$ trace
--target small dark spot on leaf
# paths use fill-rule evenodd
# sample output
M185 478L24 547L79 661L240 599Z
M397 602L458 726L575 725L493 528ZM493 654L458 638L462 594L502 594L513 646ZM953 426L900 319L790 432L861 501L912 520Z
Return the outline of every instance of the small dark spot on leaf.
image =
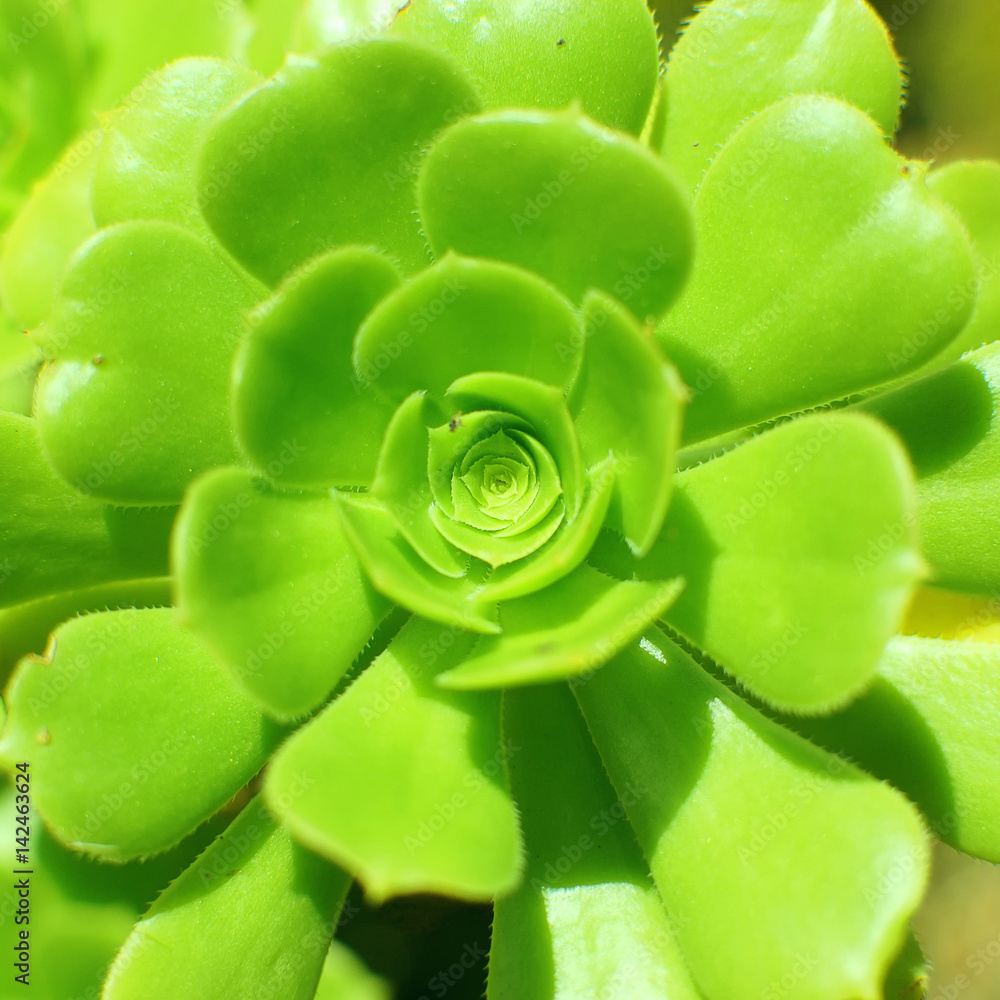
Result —
M559 39L556 44L559 47L565 46L566 42L565 43L565 39Z
M96 354L92 359L92 363L96 366L100 365L105 361L103 354Z
M698 147L700 144L700 142L694 142L693 144L692 142L692 147Z
M910 176L911 171L909 165L904 163L900 167L900 172L902 176L906 177Z
M461 419L462 411L457 411L449 421L449 430L454 433L459 427L463 426Z

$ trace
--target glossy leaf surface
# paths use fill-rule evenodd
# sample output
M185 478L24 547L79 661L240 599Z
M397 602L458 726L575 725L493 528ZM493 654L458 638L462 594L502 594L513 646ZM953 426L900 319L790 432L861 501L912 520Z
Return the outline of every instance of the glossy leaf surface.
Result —
M603 0L599 5L586 0L546 0L528 5L512 0L467 0L459 6L446 0L412 0L402 8L392 27L393 34L423 41L450 55L469 72L487 108L536 107L559 109L578 101L591 118L637 135L642 129L651 105L658 72L657 40L652 18L642 0Z
M956 210L968 230L973 246L976 271L974 280L968 286L955 290L952 301L955 305L964 298L974 300L975 308L969 323L935 361L944 362L955 360L964 353L1000 339L1000 162L982 160L951 163L930 172L927 179L928 186L936 196Z
M442 54L403 41L372 40L364 43L330 48L318 55L291 58L268 84L259 88L214 121L204 145L197 179L201 209L221 241L252 273L273 285L294 267L321 252L345 244L371 245L393 257L409 273L430 262L415 213L414 179L421 154L439 129L480 106L469 84Z
M547 283L520 268L497 262L469 259L448 255L443 261L407 282L383 300L362 325L355 342L354 361L358 374L386 398L398 404L413 391L426 390L438 401L451 383L464 375L493 371L521 375L564 389L575 375L582 340L579 321L569 302Z
M182 228L161 222L130 222L98 232L72 259L51 317L38 339L53 360L40 378L36 399L36 412L46 454L67 481L84 480L94 495L112 502L134 505L178 503L185 487L200 471L237 460L229 424L229 370L234 349L242 330L243 312L259 299L258 286L235 272L217 250Z
M715 0L696 15L671 51L666 78L666 112L664 156L677 168L691 189L697 187L705 170L734 130L753 114L790 95L820 93L835 96L869 114L890 137L895 130L902 98L902 75L888 32L870 6L861 0L798 0L792 4L779 0Z
M350 248L323 255L294 272L251 317L251 330L238 351L233 374L233 416L237 439L258 469L284 484L303 487L368 485L373 475L381 441L392 412L354 372L352 364L352 341L363 319L381 299L399 283L399 273L385 257L364 249ZM286 462L292 444L302 452L293 464Z
M312 1000L335 923L349 884L349 876L297 845L284 830L273 822L259 799L252 801L205 853L159 896L133 931L111 969L104 993L105 1000L162 1000L179 997L198 997L202 1000L229 1000L234 997L262 1000L278 996L292 1000Z
M588 726L619 796L628 788L642 789L626 807L696 983L709 1000L765 995L779 990L790 1000L842 1000L846 997L879 998L886 970L902 943L907 921L920 900L926 880L929 852L920 818L903 796L764 719L709 676L664 637L654 631L576 689Z
M974 277L969 243L957 219L926 189L919 166L906 164L886 144L876 125L859 111L831 98L809 96L786 99L755 116L726 143L703 180L693 206L700 249L690 282L656 333L687 384L697 392L685 420L685 440L694 441L835 399L913 370L953 339L971 315L972 301L951 304L950 296Z
M840 712L825 718L790 721L800 732L829 749L849 757L870 772L890 782L918 804L936 836L957 849L995 863L1000 862L1000 738L995 721L1000 713L1000 644L898 636L890 642L879 665L876 683L862 698Z
M467 119L445 132L432 148L421 170L418 191L420 212L432 251L439 256L448 249L471 256L508 260L546 278L577 304L588 290L595 287L618 296L641 319L660 316L677 295L690 265L693 238L687 200L660 159L630 137L611 132L572 110L555 114L507 111Z
M100 583L166 575L167 542L175 509L131 510L111 507L92 497L87 479L77 484L83 489L73 489L54 473L42 452L36 421L20 415L0 412L0 465L4 470L0 494L0 607L8 607L50 594Z
M487 1000L563 1000L586 996L616 995L627 982L628 995L636 1000L693 1000L697 997L657 893L649 884L649 875L621 802L611 787L571 692L562 684L504 694L504 734L520 750L511 760L511 785L523 819L527 862L523 884L515 894L496 901ZM623 796L634 797L639 790L629 788Z
M575 423L587 466L610 457L617 480L607 523L622 534L636 554L645 555L659 533L668 507L676 451L679 443L686 390L676 371L628 314L610 297L593 294L584 303L584 326L587 336L582 374L574 388Z
M116 112L112 112L103 130L93 182L92 202L99 227L136 219L158 219L187 227L204 234L208 229L199 209L195 180L196 152L214 116L260 80L257 74L233 62L207 58L179 60L147 78Z
M901 445L877 423L852 416L830 415L802 418L755 438L716 460L679 474L663 533L645 560L624 561L616 572L646 579L686 578L686 589L664 618L764 700L798 712L821 712L847 700L870 682L885 643L896 632L923 567L915 536L916 509L911 471Z
M1000 587L1000 513L996 501L1000 470L1000 346L987 346L942 370L889 393L876 396L865 402L863 408L888 424L902 437L917 472L917 494L922 548L932 566L932 582L945 587L977 593L991 593Z
M34 803L52 831L64 844L114 862L165 851L214 813L259 770L282 735L215 663L202 642L178 625L172 609L109 611L77 618L56 629L48 655L24 660L8 692L9 717L0 746L3 763L30 760Z
M683 580L667 579L645 582L613 580L585 565L540 592L500 605L501 635L483 637L466 660L438 677L438 683L448 688L468 690L539 683L590 672L637 638L638 634L663 615L683 589Z
M506 760L512 751L501 741L499 694L446 692L435 686L434 677L468 652L474 636L413 618L352 686L281 748L269 771L264 793L270 806L298 840L341 864L362 882L373 901L413 892L438 892L469 899L488 899L513 888L520 878L521 848L517 816L507 785Z
M219 469L194 484L183 505L172 544L179 605L184 618L212 644L236 678L270 714L284 719L302 715L320 705L368 642L391 605L372 589L341 527L335 505L327 495L293 496L275 493L241 469Z

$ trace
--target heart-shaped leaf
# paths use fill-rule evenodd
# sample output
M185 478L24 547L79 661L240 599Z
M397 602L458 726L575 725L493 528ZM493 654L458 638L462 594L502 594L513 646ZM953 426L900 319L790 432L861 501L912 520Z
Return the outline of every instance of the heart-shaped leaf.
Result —
M72 145L47 177L37 184L6 234L0 259L0 296L5 310L25 329L33 329L43 322L49 314L59 281L71 255L96 229L90 202L90 189L98 145L98 134L92 131Z
M327 495L298 496L275 493L241 469L220 469L207 474L192 487L182 507L172 544L179 605L185 619L219 651L225 664L268 713L283 719L299 716L319 706L353 663L391 607L370 585L342 529L335 505Z
M957 849L995 863L1000 862L1000 738L995 721L1000 715L1000 644L910 637L891 640L879 665L877 682L863 697L840 712L826 718L782 720L818 743L851 759L907 794L921 809L936 836Z
M577 101L591 118L637 135L643 127L651 105L658 74L657 40L653 19L642 0L603 0L599 5L586 0L563 0L557 5L547 3L526 5L518 0L474 0L457 5L447 0L414 0L402 5L392 27L393 34L424 41L449 55L468 70L488 108L525 107L562 108Z
M379 451L392 411L352 369L352 342L363 319L400 281L398 271L385 257L365 249L349 248L316 258L295 272L251 316L251 330L238 351L233 371L233 416L237 439L258 469L286 485L310 487L370 485ZM281 461L292 441L303 451L296 462Z
M938 364L956 360L964 353L1000 339L1000 163L984 160L955 162L931 171L927 178L928 186L935 195L958 212L971 237L976 269L974 281L956 292L956 301L964 297L975 302L975 309L966 327L935 360Z
M586 340L582 373L573 390L576 429L588 467L611 456L617 480L609 514L608 525L620 532L637 555L644 555L658 536L667 510L676 453L681 434L682 410L687 393L676 371L628 314L610 297L592 293L584 303L584 325Z
M0 483L0 607L9 607L48 595L102 583L165 576L167 545L175 508L147 510L113 508L88 495L92 488L90 480L79 480L74 490L52 471L42 452L36 421L20 415L0 412L0 466L5 471Z
M687 200L660 159L632 138L609 131L573 111L555 113L505 111L468 119L452 127L433 145L422 167L417 189L420 214L433 252L438 256L449 249L471 256L508 260L544 277L578 304L590 287L616 294L640 319L659 318L676 296L690 267L693 237Z
M654 630L575 689L588 726L646 856L692 975L708 1000L779 995L790 1000L842 1000L847 997L878 998L888 966L901 945L907 922L920 900L927 878L929 849L919 815L900 794L766 720L699 668L686 654Z
M10 714L0 744L0 755L8 768L25 759L31 763L33 801L50 829L65 845L116 862L167 850L219 809L260 769L283 734L217 666L201 641L178 625L172 609L111 611L77 618L56 629L48 656L27 658L16 672L6 698Z
M110 971L103 996L108 1000L166 1000L185 996L202 1000L265 1000L278 996L292 1000L313 1000L326 951L349 885L349 876L296 844L283 829L275 824L259 799L252 801L207 851L161 894L131 933Z
M542 591L501 605L500 614L501 635L482 637L470 656L438 677L438 683L447 688L467 690L539 683L592 672L630 643L673 604L684 587L683 579L667 579L646 582L613 580L585 565Z
M664 156L678 169L691 189L696 188L709 164L733 131L753 114L790 95L822 93L837 97L871 115L887 136L895 131L902 99L902 73L888 32L873 9L861 0L796 0L795 4L775 0L718 0L700 9L671 51L666 77ZM753 170L752 160L744 169Z
M95 217L99 226L140 219L158 219L188 227L207 236L208 230L198 206L195 175L196 154L214 116L261 80L255 73L236 63L215 59L183 59L146 78L120 109L111 113L102 133L91 195Z
M564 684L505 692L504 698L504 735L519 750L510 760L510 784L523 819L527 863L522 886L512 895L496 900L489 968L489 997L615 996L626 981L629 997L635 1000L695 1000L698 996L680 954L657 892L649 885L649 876L622 804L612 789L574 699Z
M291 269L319 253L346 244L373 245L396 260L409 273L430 263L415 211L415 178L421 155L439 128L478 108L479 102L467 81L445 56L409 42L378 39L326 49L316 56L292 57L272 79L218 117L210 128L202 152L197 182L201 210L223 244L254 274L274 285Z
M666 613L665 620L766 701L798 712L822 712L847 701L871 681L886 641L896 632L923 567L915 537L916 509L911 471L899 442L874 420L832 414L799 419L755 438L719 458L679 474L663 532L648 556L608 570L652 581L684 576L688 584L676 604Z
M451 383L462 376L482 372L504 372L528 377L562 389L569 385L577 371L582 341L581 325L569 301L541 279L520 268L497 262L462 258L450 253L438 264L410 280L382 301L362 324L355 341L354 360L358 375L387 399L397 404L414 391L427 390L438 403Z
M917 472L917 494L922 548L931 564L935 584L959 590L993 594L1000 585L1000 511L996 502L1000 471L1000 344L980 349L941 371L864 402L863 408L889 424L899 434L906 445Z
M404 893L434 892L483 901L515 887L522 863L517 815L507 787L506 760L516 749L501 742L499 694L444 692L433 683L436 673L453 665L470 648L475 636L413 618L350 688L282 747L269 770L264 792L270 807L297 839L345 867L362 882L373 901Z
M936 200L923 182L923 168L902 161L886 144L877 126L860 112L830 97L792 97L754 116L726 144L703 179L694 204L699 250L691 281L656 333L695 395L685 419L685 441L695 441L845 396L915 369L955 337L968 320L973 304L968 298L952 301L955 290L965 288L975 276L968 241L955 215Z
M58 472L70 483L83 481L92 495L117 503L137 505L178 503L186 485L203 470L238 460L230 432L229 377L232 355L243 327L243 312L260 298L259 286L234 271L218 251L186 230L167 223L146 221L125 223L99 232L72 259L49 321L38 336L52 363L42 371L36 395L36 411L45 451Z

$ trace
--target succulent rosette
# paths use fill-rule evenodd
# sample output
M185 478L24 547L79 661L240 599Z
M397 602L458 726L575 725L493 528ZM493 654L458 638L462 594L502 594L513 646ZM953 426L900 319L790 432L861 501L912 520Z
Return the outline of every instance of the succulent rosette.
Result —
M688 26L660 80L655 23L641 0L547 3L411 1L407 4L307 4L293 53L270 78L223 58L183 58L148 77L75 160L38 186L10 233L0 267L6 306L44 350L31 416L0 413L3 455L1 626L11 650L32 652L45 623L70 618L12 676L0 753L10 770L30 760L36 811L63 846L122 865L172 849L238 795L250 804L156 900L125 941L106 982L104 997L313 997L350 881L377 903L405 893L435 893L494 904L489 997L873 1000L919 977L923 960L907 926L926 884L930 833L963 851L1000 861L1000 652L980 635L1000 573L995 492L1000 456L996 284L980 265L1000 234L1000 166L981 162L931 170L892 151L902 79L886 30L863 2L714 0Z

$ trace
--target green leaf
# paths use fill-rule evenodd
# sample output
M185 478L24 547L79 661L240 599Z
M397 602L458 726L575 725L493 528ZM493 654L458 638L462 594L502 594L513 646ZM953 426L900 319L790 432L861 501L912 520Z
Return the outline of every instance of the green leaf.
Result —
M334 939L326 957L314 1000L392 1000L391 986L386 980L370 972L364 964L346 945Z
M315 51L337 43L368 38L387 30L405 0L308 0L300 6L294 34L294 51Z
M89 50L87 54L95 70L86 97L89 107L99 112L115 108L151 72L182 56L229 56L237 54L245 28L243 4L239 2L207 4L202 0L180 0L167 6L155 0L81 0L80 7Z
M685 420L685 441L694 441L836 399L915 369L955 337L970 317L972 301L951 298L975 276L968 241L958 220L926 189L921 165L904 163L886 144L877 126L860 112L830 97L792 97L756 115L727 142L707 173L694 202L699 251L692 279L656 333L687 384L697 392Z
M342 529L334 503L327 495L298 496L275 493L241 469L219 469L207 474L192 487L181 510L172 544L179 606L186 621L218 650L225 665L270 715L284 719L300 716L318 707L344 675L390 609L389 603L372 589Z
M179 503L185 486L203 470L238 459L231 438L228 397L230 361L243 324L242 313L259 299L258 287L236 273L216 250L184 229L164 222L129 222L102 231L84 245L71 262L50 318L38 337L53 362L42 371L36 395L36 412L45 451L58 472L69 482L83 481L94 496L128 505Z
M214 120L203 147L198 174L198 192L202 211L221 241L253 274L274 285L292 268L321 252L348 244L373 245L397 260L406 272L418 270L430 263L415 212L414 176L423 150L443 125L479 108L478 100L467 82L443 55L403 41L374 40L325 50L316 56L292 57L271 80Z
M298 840L345 867L360 880L374 902L405 893L431 892L484 901L517 885L522 861L517 814L508 790L505 763L514 749L501 741L499 694L443 692L434 683L434 675L454 664L472 646L473 636L414 618L349 689L281 748L269 770L264 792L269 806Z
M697 667L691 659L659 633L653 631L575 689L588 726L646 856L692 975L707 998L780 996L789 1000L842 1000L847 997L879 998L886 969L901 945L908 920L920 900L927 876L929 850L918 814L900 794L766 720Z
M658 318L676 297L690 266L693 238L688 201L660 159L630 137L609 131L572 110L556 113L505 111L465 120L450 128L432 147L422 167L418 185L420 213L432 250L438 256L450 249L471 256L506 260L543 276L575 302L580 302L589 288L600 288L626 302L639 319Z
M392 513L397 526L406 540L432 568L446 576L457 578L464 574L468 560L440 534L430 515L433 495L428 477L428 432L424 418L426 407L423 393L413 393L396 411L387 430L371 494L383 503Z
M71 255L96 229L90 203L90 190L99 133L91 132L70 146L48 176L37 184L6 234L0 259L0 292L4 308L25 330L37 327L47 318L60 280Z
M520 268L497 262L468 259L449 254L438 264L410 280L381 302L362 325L355 340L354 361L359 376L392 402L399 403L413 391L427 390L438 403L451 383L462 376L480 372L502 372L524 376L563 389L572 381L577 369L582 339L579 321L570 303L545 282Z
M104 126L93 181L92 202L98 226L139 219L157 219L188 227L200 234L209 235L198 205L195 174L196 154L214 116L261 80L258 75L238 64L217 59L188 58L172 64L146 78L119 109L110 114Z
M938 838L966 853L1000 863L1000 784L997 780L1000 740L995 721L1000 713L1000 645L993 643L898 636L890 642L879 665L876 683L861 699L828 718L786 721L808 738L845 756L907 794L919 807Z
M57 838L74 849L118 862L167 850L212 815L260 769L282 735L222 671L199 639L179 626L172 609L114 611L76 618L57 629L46 657L28 657L17 670L7 694L9 716L0 746L0 757L8 768L25 759L31 764L33 802Z
M594 293L584 301L585 352L581 376L573 390L576 427L586 465L591 466L611 457L617 479L609 513L609 526L620 532L637 555L645 555L659 534L668 506L676 453L680 438L683 406L687 393L676 371L627 313L612 298Z
M168 606L171 600L171 580L165 576L141 579L118 580L56 593L0 610L0 684L4 684L19 661L31 653L42 654L47 647L51 633L62 623L81 614L126 608L151 608ZM166 533L164 529L164 551L166 547Z
M715 0L699 11L671 52L666 77L666 120L663 153L692 189L697 187L705 170L734 130L753 114L792 94L827 94L859 108L876 120L885 136L895 131L902 99L902 74L888 31L872 8L860 0L799 0L792 4L778 0Z
M474 0L457 5L447 0L412 0L401 9L391 28L395 34L423 41L448 54L467 69L488 108L524 107L561 108L578 101L591 118L637 135L646 122L658 76L658 54L654 22L642 0L603 0L599 5L586 0L524 5L520 0Z
M29 190L33 182L47 170L85 123L79 94L85 83L87 58L86 43L81 34L75 5L68 10L57 9L68 16L54 17L43 8L41 0L8 0L0 8L0 32L9 47L0 63L0 87L4 96L0 104L0 228L7 228L10 214ZM45 29L40 32L32 21L40 15L45 17Z
M113 508L92 498L90 480L81 480L73 490L54 473L42 453L36 422L20 415L0 412L0 466L5 471L0 481L0 607L8 607L48 595L101 583L166 575L167 542L175 511L172 507L155 510L125 510Z
M379 448L392 412L354 372L351 359L352 341L363 318L401 281L396 268L384 257L366 249L348 248L318 257L293 273L251 316L251 329L237 353L233 375L233 418L237 439L256 467L284 484L294 486L367 486L374 474ZM291 442L303 450L301 459L292 464L281 461Z
M645 560L626 561L617 574L659 580L681 575L688 581L684 592L665 620L767 702L798 712L822 712L845 702L871 682L884 645L897 630L923 567L915 536L916 511L911 474L905 454L896 439L875 421L850 415L832 414L798 419L754 439L719 458L677 475L673 500L662 534Z
M433 621L472 631L491 633L498 631L495 603L479 598L489 568L483 563L473 562L465 575L457 578L443 575L426 563L406 539L392 513L376 498L366 495L335 493L334 497L339 511L344 532L376 590L400 605Z
M974 280L964 288L957 290L956 296L975 302L974 313L965 328L933 362L939 364L956 360L964 353L1000 338L1000 217L1000 162L983 160L955 162L931 171L927 178L928 186L933 193L957 212L967 229L972 242L976 271Z
M326 952L350 881L347 875L298 846L269 816L258 798L250 803L223 834L153 904L134 930L111 968L103 996L107 1000L160 1000L193 996L203 1000L267 1000L278 996L292 1000L313 1000Z
M593 672L612 656L632 642L676 600L684 585L681 579L644 582L615 581L585 565L539 592L500 605L501 635L481 637L471 656L438 677L438 684L451 689L470 690L544 682Z
M659 896L649 884L649 875L622 805L611 787L572 695L564 685L507 691L504 696L504 735L519 751L510 761L510 784L523 819L527 864L523 883L515 894L496 900L489 970L488 1000L554 1000L558 997L617 996L624 983L632 1000L696 1000L698 996L676 945Z
M917 495L922 548L932 567L933 583L943 587L990 594L1000 587L1000 513L996 501L1000 469L1000 345L983 348L937 373L866 401L862 408L889 424L904 440L917 472Z

